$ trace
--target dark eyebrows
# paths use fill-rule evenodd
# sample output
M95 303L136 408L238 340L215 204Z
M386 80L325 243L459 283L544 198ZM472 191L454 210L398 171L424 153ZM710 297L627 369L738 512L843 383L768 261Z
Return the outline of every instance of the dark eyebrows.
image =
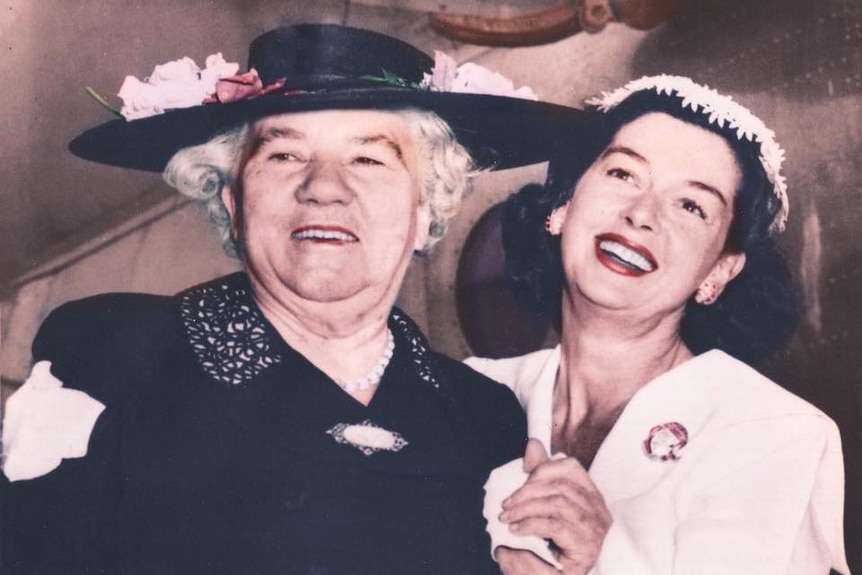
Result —
M610 146L601 154L601 160L614 153L619 153L630 157L640 163L649 164L646 158L632 149L625 146ZM704 191L713 195L725 206L728 204L727 199L718 189L703 182L695 180L690 180L686 182L688 186Z
M687 183L689 186L709 193L716 197L722 204L726 206L728 204L727 200L724 196L719 190L714 187L699 181L693 180L689 180Z
M641 163L648 163L645 157L631 149L625 146L613 145L615 146L610 146L601 154L600 159L603 159L614 153L619 153L630 157Z

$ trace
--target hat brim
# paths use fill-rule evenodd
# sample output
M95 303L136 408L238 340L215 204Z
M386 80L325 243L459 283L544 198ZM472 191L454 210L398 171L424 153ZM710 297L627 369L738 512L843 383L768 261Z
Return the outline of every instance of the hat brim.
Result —
M435 112L449 124L460 143L469 150L480 167L495 170L517 167L546 161L555 143L564 135L576 131L585 119L583 111L559 105L515 98L473 94L448 93L396 88L375 87L285 95L271 95L234 103L205 105L175 110L140 120L117 119L85 131L69 144L70 152L83 159L124 168L161 172L175 152L182 148L203 143L214 136L241 124L275 114L332 109L371 109L382 110L414 107Z

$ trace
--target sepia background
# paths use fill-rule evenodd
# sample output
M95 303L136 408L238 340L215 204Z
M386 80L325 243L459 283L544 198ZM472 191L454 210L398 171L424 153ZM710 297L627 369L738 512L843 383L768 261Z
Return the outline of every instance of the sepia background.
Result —
M667 23L645 32L614 22L598 33L579 32L543 45L507 48L460 43L436 33L429 24L429 12L463 13L488 17L515 16L547 8L566 0L459 0L456 7L441 0L146 0L0 0L0 128L0 371L4 398L28 376L32 336L46 313L64 301L106 291L137 291L168 293L237 269L237 263L225 257L201 213L171 192L157 176L101 166L74 158L65 150L69 139L111 116L84 93L87 86L112 97L127 74L145 77L156 64L188 55L200 63L214 51L244 65L247 45L259 34L278 25L305 22L340 23L377 30L406 40L426 51L444 50L460 62L475 61L531 87L545 100L578 107L584 98L642 75L661 72L685 74L729 94L754 110L774 129L786 152L792 218L781 241L796 275L807 311L793 342L760 369L826 411L841 427L847 466L847 543L851 566L861 570L862 470L862 250L859 243L862 218L862 7L860 0L684 0ZM431 255L415 262L401 295L401 305L423 326L435 347L458 358L477 352L493 354L554 341L541 322L533 323L525 342L515 322L498 324L509 304L500 284L493 213L482 216L521 185L544 178L544 165L482 175L447 237Z

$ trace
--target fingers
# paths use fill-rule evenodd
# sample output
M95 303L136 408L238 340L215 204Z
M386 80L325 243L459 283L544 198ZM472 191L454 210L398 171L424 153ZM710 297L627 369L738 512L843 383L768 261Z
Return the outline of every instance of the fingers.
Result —
M583 500L576 502L561 494L552 494L545 497L528 500L510 510L504 511L500 519L509 524L511 530L519 534L534 535L551 540L563 550L576 548L585 541L602 541L612 522L611 516L602 502L593 503Z
M508 523L516 523L531 517L542 517L557 518L572 522L580 521L586 516L599 512L604 509L603 502L581 492L577 486L561 484L543 484L534 486L529 489L524 489L518 501L510 505L504 505L501 520Z
M506 575L559 575L559 571L554 567L545 562L529 551L517 550L505 547L498 547L495 552L495 557L499 564L501 571Z
M604 500L586 471L575 458L567 457L562 459L549 460L533 469L527 482L503 502L503 508L507 509L529 498L545 496L548 489L564 492L574 498L579 498L583 497L592 500Z
M533 469L527 482L512 495L503 502L503 512L499 519L508 524L513 531L525 535L534 535L552 541L559 551L559 559L562 564L569 567L572 573L586 572L596 561L603 541L613 521L601 495L582 466L572 457L546 461Z
M524 459L524 471L527 473L531 473L543 463L550 461L550 458L542 443L536 439L531 438L528 442L526 447Z

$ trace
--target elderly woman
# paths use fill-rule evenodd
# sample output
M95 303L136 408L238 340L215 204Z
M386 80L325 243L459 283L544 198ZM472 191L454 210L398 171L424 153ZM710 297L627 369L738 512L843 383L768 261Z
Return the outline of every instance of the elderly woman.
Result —
M546 186L529 186L509 201L504 229L508 270L562 325L559 347L500 361L473 359L467 363L510 385L526 410L531 441L525 457L495 471L487 485L486 513L497 556L505 572L554 573L553 563L568 573L586 572L592 563L584 548L601 549L592 574L736 573L767 574L847 572L842 535L843 475L839 433L829 417L739 361L754 361L778 344L793 328L795 313L788 273L775 254L775 235L783 230L789 207L780 167L784 156L769 129L741 105L685 77L645 77L592 102L596 126L595 138L578 138L552 159Z
M125 84L127 120L116 120L85 133L71 145L77 155L114 166L163 171L167 180L185 194L202 200L246 271L194 287L172 297L112 293L64 305L47 319L34 342L34 374L9 403L4 436L6 486L3 573L227 573L231 574L318 573L474 574L493 571L482 518L482 487L491 469L523 453L526 434L523 414L510 391L430 349L418 328L394 304L411 256L436 242L457 210L477 162L496 169L542 161L563 119L573 119L576 111L510 96L505 79L474 66L465 70L433 60L407 44L376 33L336 26L304 25L270 31L251 44L249 73L238 75L217 56L181 90L175 85L189 59L158 68L146 84ZM503 95L453 93L470 87L470 78L503 87ZM186 98L208 79L215 89ZM162 91L173 101L157 101Z

